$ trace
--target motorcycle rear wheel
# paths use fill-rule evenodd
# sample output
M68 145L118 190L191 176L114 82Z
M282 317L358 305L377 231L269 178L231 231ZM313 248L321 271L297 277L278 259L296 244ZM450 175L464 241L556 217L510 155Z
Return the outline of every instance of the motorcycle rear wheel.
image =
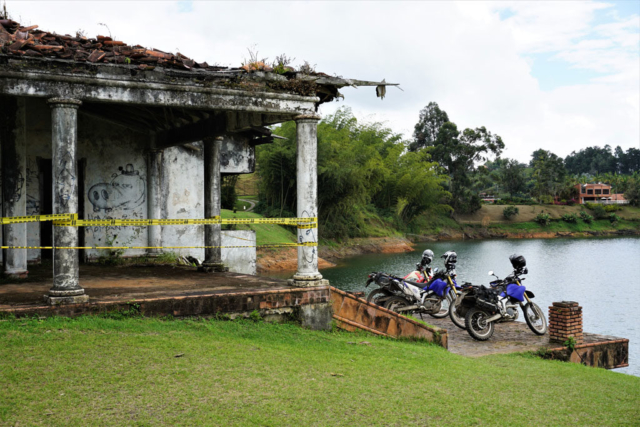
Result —
M523 309L524 315L526 322L529 327L535 334L540 335L544 335L547 331L547 324L546 320L542 311L536 303L530 302L525 305Z
M399 314L407 315L413 315L414 311L405 311L399 312L398 309L404 307L412 305L409 301L402 297L398 296L392 296L385 302L384 307L390 310Z
M494 323L492 322L487 323L486 319L490 317L488 313L475 307L469 310L465 318L466 329L470 336L476 340L481 341L485 341L492 337L494 330Z
M436 313L427 313L431 316L435 318L443 318L447 316L449 312L449 310L451 306L451 300L449 296L447 295L445 299L441 301L439 311Z
M382 297L391 296L392 294L388 291L382 288L372 290L367 296L366 299L367 302L371 302L378 305L383 305L377 303L376 300Z
M466 329L466 325L465 318L461 316L458 315L455 309L455 300L454 298L452 302L451 302L449 314L451 320L453 324L462 329Z

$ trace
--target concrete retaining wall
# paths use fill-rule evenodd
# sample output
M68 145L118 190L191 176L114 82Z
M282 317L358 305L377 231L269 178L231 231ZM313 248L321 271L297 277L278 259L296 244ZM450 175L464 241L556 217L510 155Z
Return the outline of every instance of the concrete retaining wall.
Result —
M333 317L339 327L348 331L363 330L379 335L395 338L419 338L436 343L444 348L448 348L448 338L446 329L430 327L357 297L335 288L331 286L331 298L334 312Z

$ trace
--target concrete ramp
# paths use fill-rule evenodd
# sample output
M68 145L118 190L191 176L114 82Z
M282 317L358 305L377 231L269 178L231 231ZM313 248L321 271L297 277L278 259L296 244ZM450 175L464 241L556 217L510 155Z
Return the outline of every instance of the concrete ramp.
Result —
M449 347L447 330L436 327L430 327L360 298L330 286L333 317L339 328L350 331L361 329L375 334L393 338L418 338L433 342L445 348Z

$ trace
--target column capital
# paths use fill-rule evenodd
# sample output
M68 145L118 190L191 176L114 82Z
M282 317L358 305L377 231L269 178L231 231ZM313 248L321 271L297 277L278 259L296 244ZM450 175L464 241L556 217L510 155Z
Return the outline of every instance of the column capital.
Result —
M73 108L78 109L82 105L82 101L76 99L66 98L51 98L46 101L52 108Z
M321 116L318 114L312 113L308 113L310 114L302 114L294 117L293 120L297 122L317 122L321 120Z

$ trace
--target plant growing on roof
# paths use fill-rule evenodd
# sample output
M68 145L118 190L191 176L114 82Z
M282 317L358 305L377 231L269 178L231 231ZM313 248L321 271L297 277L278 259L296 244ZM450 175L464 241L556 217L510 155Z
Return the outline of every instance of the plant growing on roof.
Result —
M289 72L296 71L289 65L296 59L287 56L284 53L276 57L272 65L274 72L278 74L283 74Z

